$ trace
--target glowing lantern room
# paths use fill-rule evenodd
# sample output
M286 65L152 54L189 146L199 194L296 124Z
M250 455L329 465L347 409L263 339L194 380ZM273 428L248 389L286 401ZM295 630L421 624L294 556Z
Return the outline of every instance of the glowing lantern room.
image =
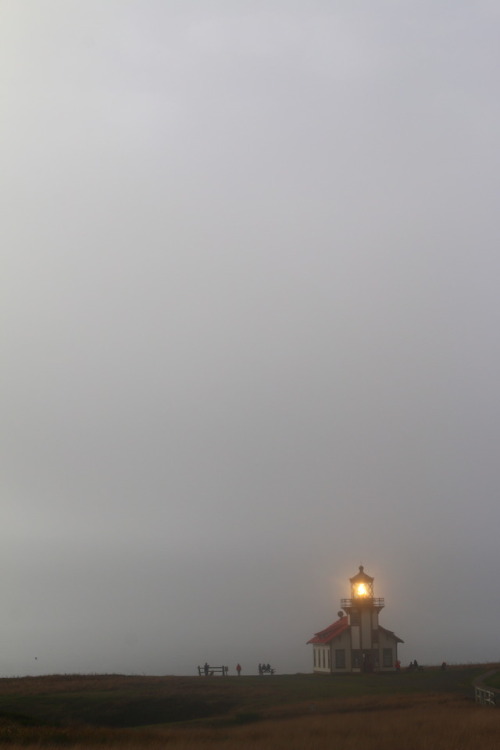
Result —
M359 573L350 578L351 588L351 597L354 599L364 599L373 598L373 583L374 579L365 573L363 566L359 566Z
M403 642L399 637L379 624L379 613L383 608L385 603L383 598L375 598L374 593L374 578L365 573L363 566L359 566L358 574L349 579L351 598L340 600L341 609L338 613L338 620L324 630L318 632L307 643L313 645L313 672L334 673L384 671L396 670L398 664L397 651L398 644Z

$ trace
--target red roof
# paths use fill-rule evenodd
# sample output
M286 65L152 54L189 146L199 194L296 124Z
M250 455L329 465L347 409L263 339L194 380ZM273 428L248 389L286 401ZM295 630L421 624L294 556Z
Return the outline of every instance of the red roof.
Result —
M327 628L315 634L307 643L310 644L327 644L340 635L350 627L348 623L348 616L343 616Z

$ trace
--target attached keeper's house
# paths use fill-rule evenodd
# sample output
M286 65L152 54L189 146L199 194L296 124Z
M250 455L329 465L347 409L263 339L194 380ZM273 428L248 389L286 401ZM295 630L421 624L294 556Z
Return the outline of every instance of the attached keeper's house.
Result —
M341 599L340 605L342 609L338 614L339 619L324 630L318 632L307 643L313 645L313 660L314 672L323 673L344 673L349 672L394 671L398 666L397 646L404 642L392 632L379 625L379 613L384 606L384 599L374 597L373 579L364 572L362 565L357 574L350 579L351 591L351 599Z

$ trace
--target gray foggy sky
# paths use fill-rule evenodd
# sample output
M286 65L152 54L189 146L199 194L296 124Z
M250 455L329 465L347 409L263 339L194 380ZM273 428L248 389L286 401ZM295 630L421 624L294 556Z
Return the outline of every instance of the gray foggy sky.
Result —
M435 663L500 660L498 570L500 403L499 293L499 5L493 2L308 1L0 0L0 154L3 376L1 561L2 597L0 674L101 671L190 674L206 660L252 671L264 659L285 673L313 669L308 638L335 620L340 598L349 595L348 580L362 562L387 604L380 622L405 640L400 657Z

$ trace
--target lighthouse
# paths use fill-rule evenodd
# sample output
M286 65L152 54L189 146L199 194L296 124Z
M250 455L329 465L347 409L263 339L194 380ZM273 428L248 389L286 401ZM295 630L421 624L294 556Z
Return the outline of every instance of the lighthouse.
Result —
M379 624L379 614L385 603L383 598L374 597L374 579L365 572L364 567L360 564L358 573L349 579L351 596L340 600L341 609L338 613L338 619L327 628L316 633L307 643L313 645L313 667L315 672L340 673L353 672L394 671L398 662L397 653L398 643L404 643L399 637Z

